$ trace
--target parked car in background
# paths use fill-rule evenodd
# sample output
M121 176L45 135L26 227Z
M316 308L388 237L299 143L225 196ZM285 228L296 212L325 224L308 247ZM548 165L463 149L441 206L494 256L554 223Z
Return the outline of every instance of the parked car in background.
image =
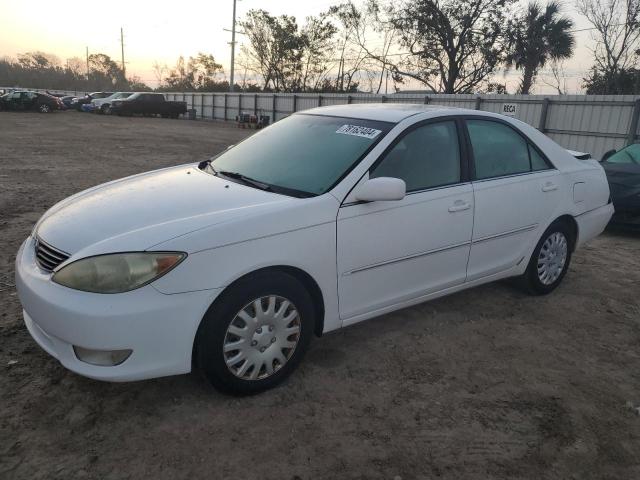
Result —
M111 112L111 103L115 100L122 99L126 99L134 93L132 92L117 92L105 98L93 99L91 102L94 108L93 110L95 113L110 114Z
M182 114L186 113L187 109L186 102L180 101L167 101L162 93L141 92L137 92L125 99L115 100L111 103L111 113L124 116L130 116L134 114L140 114L148 116L159 115L165 118L177 118Z
M27 111L37 111L43 113L48 113L57 110L64 109L64 105L60 99L47 94L30 91L17 90L6 94L0 97L0 110Z
M618 151L612 150L608 152L603 156L601 164L607 175L610 187L612 200L616 211L612 219L612 226L640 229L640 144L632 144Z
M81 105L81 111L83 112L87 112L91 113L94 112L95 108L93 104L92 103L89 103Z
M196 365L218 389L245 394L270 388L288 376L300 362L313 336L471 287L509 277L519 277L532 294L549 294L562 282L575 250L602 232L614 211L604 170L596 160L579 160L533 127L515 119L487 112L421 105L365 104L317 108L288 116L208 161L144 173L83 191L51 207L36 224L16 255L16 285L27 327L36 342L68 368L87 377L113 381L127 381L189 372Z
M71 103L71 108L74 108L79 111L82 111L82 105L91 103L93 99L105 98L113 94L113 92L93 92L81 97L76 97Z
M72 100L77 97L73 96L65 96L61 98L61 99L64 105L67 109L69 108L73 108L71 106Z

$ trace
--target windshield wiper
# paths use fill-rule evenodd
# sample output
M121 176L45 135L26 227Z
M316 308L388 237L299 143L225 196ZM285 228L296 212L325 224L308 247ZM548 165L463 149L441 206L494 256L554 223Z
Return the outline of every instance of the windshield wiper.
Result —
M270 185L251 178L241 174L237 172L223 171L224 170L217 171L213 170L216 175L221 175L237 180L239 180L245 184L251 186L267 191L273 191ZM210 168L214 168L210 165L209 163Z

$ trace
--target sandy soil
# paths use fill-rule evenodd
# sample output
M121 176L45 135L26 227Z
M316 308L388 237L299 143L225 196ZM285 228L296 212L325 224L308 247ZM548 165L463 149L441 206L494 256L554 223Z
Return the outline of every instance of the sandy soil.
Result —
M16 251L38 217L53 203L81 189L123 176L160 167L202 159L243 137L248 132L224 124L138 118L114 118L70 112L49 115L0 113L0 429L0 479L130 479L148 478L337 479L517 478L640 479L640 417L631 407L640 406L640 235L606 233L576 254L564 283L554 294L541 298L527 296L507 282L488 285L369 321L316 340L300 369L282 387L254 397L241 399L222 396L192 375L126 384L99 383L68 372L36 345L22 324L20 307L13 285L13 262Z

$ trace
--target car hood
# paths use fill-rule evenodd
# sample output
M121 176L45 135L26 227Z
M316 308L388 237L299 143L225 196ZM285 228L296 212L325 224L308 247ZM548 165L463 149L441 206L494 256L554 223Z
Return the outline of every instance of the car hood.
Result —
M186 165L147 173L104 184L79 193L57 204L45 213L35 228L36 235L42 240L76 258L110 252L145 250L157 244L191 232L246 215L257 214L262 210L275 208L295 199L231 182L201 171L195 165Z

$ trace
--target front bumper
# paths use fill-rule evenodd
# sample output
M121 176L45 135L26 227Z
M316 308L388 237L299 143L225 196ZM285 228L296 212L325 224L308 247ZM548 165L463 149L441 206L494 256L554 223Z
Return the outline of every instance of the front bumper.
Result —
M24 311L24 320L28 330L39 345L68 369L86 377L110 381L130 381L186 373L191 370L191 357L194 338L201 319L220 290L205 290L172 295L162 294L150 285L123 294L99 294L76 291L52 282L50 274L40 269L35 260L33 239L29 237L21 247L16 260L16 286ZM88 349L103 350L132 349L132 354L122 363L115 366L96 366L79 360L73 349L74 345Z

